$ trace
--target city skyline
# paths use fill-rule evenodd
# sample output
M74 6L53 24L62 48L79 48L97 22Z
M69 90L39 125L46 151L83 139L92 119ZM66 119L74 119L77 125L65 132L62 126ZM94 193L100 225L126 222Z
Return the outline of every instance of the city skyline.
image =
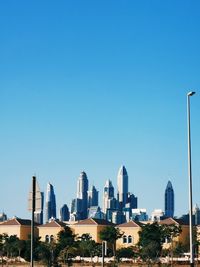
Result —
M54 186L48 182L47 187L46 201L45 205L46 207L45 214L46 222L52 219L59 219L63 221L72 221L76 220L77 221L85 219L90 217L90 215L95 214L95 211L98 211L100 217L95 218L103 218L116 224L118 224L127 221L133 220L132 216L132 212L134 212L134 217L136 216L135 211L138 215L142 211L146 210L146 207L142 207L138 206L138 198L134 194L129 192L128 187L125 186L127 193L127 197L126 201L123 206L121 199L124 199L123 195L119 198L119 193L123 187L119 188L122 184L120 180L125 176L125 181L128 186L128 174L126 168L122 165L119 169L117 176L117 192L116 194L111 180L107 180L103 189L102 201L102 205L97 203L99 202L98 195L99 192L94 185L90 186L90 183L88 179L85 171L82 171L79 176L77 182L77 190L76 194L77 198L73 198L68 204L64 204L56 209L56 196L54 192ZM165 189L163 192L164 207L159 209L152 207L151 213L145 213L145 218L150 218L156 215L159 221L159 216L164 217L181 217L174 214L175 206L175 193L171 181L169 180ZM44 199L44 193L40 191L38 182L36 179L36 192L43 195ZM193 213L196 214L196 210L199 210L197 202L193 208ZM28 200L30 205L30 196L31 192L29 192L29 196ZM118 218L119 222L112 220L118 220L114 216L120 216ZM187 215L182 213L181 216L185 217ZM116 211L121 213L116 215ZM53 212L51 211L52 207L53 203ZM115 215L111 216L113 211ZM52 199L52 203L50 203L50 199ZM53 214L50 217L49 213ZM86 190L90 187L90 190ZM87 200L87 203L84 202ZM58 216L55 214L59 214Z
M138 198L138 208L146 208L149 215L153 209L164 209L164 192L167 181L171 180L176 196L175 215L179 216L188 212L187 122L186 96L189 91L197 91L191 99L191 124L193 203L200 204L199 190L200 186L200 125L199 121L200 115L200 30L199 1L173 1L161 2L157 0L153 2L117 1L77 1L76 3L68 1L41 3L23 1L17 2L12 0L0 2L0 19L1 31L0 54L1 58L0 69L1 76L0 83L0 164L0 213L5 212L9 217L16 216L29 219L32 215L27 210L27 198L33 174L37 177L41 189L46 192L46 184L50 181L54 187L56 195L57 215L61 206L71 201L76 195L78 174L84 169L92 186L93 183L99 192L99 202L102 206L103 187L110 178L117 194L117 175L119 166L126 165L129 177L129 191L134 193Z

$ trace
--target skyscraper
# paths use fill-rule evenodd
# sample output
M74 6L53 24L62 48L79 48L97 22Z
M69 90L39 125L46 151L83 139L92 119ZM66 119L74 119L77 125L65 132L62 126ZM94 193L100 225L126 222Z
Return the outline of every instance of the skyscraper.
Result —
M174 215L174 192L171 181L168 181L167 186L165 190L165 216L168 217L173 217Z
M36 179L35 188L35 208L34 217L34 221L39 224L43 224L43 214L44 198L44 192L41 192L40 189L39 185L37 180ZM31 212L32 208L32 188L29 193L28 206L29 206L28 208Z
M104 187L103 196L103 211L106 215L106 210L111 207L109 206L113 204L111 203L113 198L114 198L114 188L111 181L109 180L107 180Z
M77 188L77 199L81 200L81 208L80 212L78 209L78 211L81 215L81 219L86 219L87 217L87 211L88 203L87 205L88 199L87 200L88 185L88 181L87 176L85 172L81 172L79 178L78 177Z
M127 203L128 193L128 175L125 167L123 166L121 166L118 173L117 180L117 187L118 191L117 196L119 202L119 206L121 209L124 208L126 203Z
M93 206L98 206L98 193L99 193L96 189L94 185L93 185L89 191L88 192L88 208L92 207Z
M65 204L61 207L60 212L60 221L69 221L69 217L70 218L68 206Z
M103 198L103 211L107 220L112 221L112 214L116 211L118 204L117 206L117 201L115 197L114 196L114 188L111 181L109 180L107 180L105 186L104 185Z
M49 183L47 185L46 205L46 222L48 222L50 218L56 218L56 200L54 192L54 190L53 186Z

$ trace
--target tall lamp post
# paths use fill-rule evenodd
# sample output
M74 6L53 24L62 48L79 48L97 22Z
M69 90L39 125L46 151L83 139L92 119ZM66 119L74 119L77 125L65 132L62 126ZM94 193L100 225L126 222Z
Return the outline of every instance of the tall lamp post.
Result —
M192 205L193 207L192 198L192 175L191 156L191 142L190 123L190 97L194 95L196 93L194 92L189 92L187 95L187 111L188 129L188 169L189 187L189 224L190 242L190 266L194 267L194 258L193 239L193 229L192 212Z

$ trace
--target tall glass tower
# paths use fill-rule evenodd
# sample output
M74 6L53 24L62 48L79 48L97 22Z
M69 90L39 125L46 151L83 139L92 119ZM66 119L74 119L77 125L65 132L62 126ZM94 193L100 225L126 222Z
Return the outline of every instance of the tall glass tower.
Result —
M99 193L95 187L94 184L88 192L88 208L90 208L92 206L98 206L98 193Z
M88 197L87 199L88 185L88 179L86 174L83 170L83 172L81 172L79 178L78 177L77 188L77 199L81 200L81 210L78 210L78 211L81 215L81 219L86 219L87 217Z
M123 166L121 166L118 173L117 180L117 187L118 191L117 195L120 208L124 208L126 203L127 203L128 197L128 176L126 168Z
M165 216L168 217L173 217L174 215L174 192L171 181L168 181L167 186L165 190Z
M68 206L65 204L60 208L60 221L69 221L69 217L70 218Z
M56 200L53 186L49 183L47 185L46 203L46 222L47 222L52 218L56 218Z

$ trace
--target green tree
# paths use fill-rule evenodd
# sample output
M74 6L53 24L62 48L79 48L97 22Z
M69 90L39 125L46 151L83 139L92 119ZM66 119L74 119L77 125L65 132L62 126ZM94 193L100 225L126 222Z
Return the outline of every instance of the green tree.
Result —
M188 252L188 251L187 247L180 242L178 242L173 249L173 254L177 257L178 257L182 256L184 252Z
M156 259L161 255L163 236L162 227L156 222L151 224L142 225L142 229L143 230L139 231L139 240L138 245L140 250L140 254L143 260L147 261Z
M26 261L30 261L31 255L31 236L30 234L28 238L25 242L25 249L23 254L24 258ZM38 260L39 259L38 252L38 246L40 245L41 241L40 242L40 237L35 237L34 240L34 250L33 252L34 260Z
M68 246L72 246L74 244L75 240L75 236L70 228L70 227L66 226L63 231L62 229L58 234L57 236L58 238L57 243L59 250L61 250Z
M100 231L99 236L102 241L107 241L109 245L113 246L112 247L114 257L115 256L116 246L116 240L122 237L123 233L120 232L119 228L115 228L114 226L108 226L106 227L102 230Z
M85 233L87 234L84 234L80 237L78 237L78 246L80 253L80 255L84 257L85 256L87 257L90 256L92 260L92 258L95 254L96 250L96 243L92 238L90 235L91 234Z
M174 224L170 224L170 225L165 224L163 225L162 226L162 233L164 241L165 241L167 238L168 242L172 242L175 237L179 236L182 231L181 226L179 225Z
M116 251L116 257L119 262L121 258L126 258L131 259L135 257L136 255L135 250L134 252L134 247L131 246L126 248L121 248Z
M182 231L181 226L179 225L174 224L170 224L170 225L165 224L163 225L162 226L162 230L163 242L168 241L166 242L170 243L170 245L169 249L171 256L171 262L173 262L173 258L174 244L174 238L178 236L179 236Z
M49 246L49 243L44 242L40 242L42 243L38 246L37 247L37 252L39 260L40 260L45 264L48 266L50 266L51 254Z
M54 257L54 261L59 260L63 262L66 262L66 260L69 264L69 258L71 258L71 256L74 256L77 249L75 240L75 236L70 228L71 227L66 226L64 229L59 232L57 236L58 237Z
M0 250L2 256L3 254L3 252L4 248L3 250L4 244L4 235L6 234L0 234Z
M67 246L60 251L58 256L58 260L65 264L69 264L67 265L70 266L72 262L72 258L77 254L77 248L74 246L68 246L70 245Z
M5 235L4 237L3 248L6 253L6 255L9 259L9 257L13 257L18 255L18 249L17 244L19 241L19 237L18 239L17 235L13 235L9 236Z

